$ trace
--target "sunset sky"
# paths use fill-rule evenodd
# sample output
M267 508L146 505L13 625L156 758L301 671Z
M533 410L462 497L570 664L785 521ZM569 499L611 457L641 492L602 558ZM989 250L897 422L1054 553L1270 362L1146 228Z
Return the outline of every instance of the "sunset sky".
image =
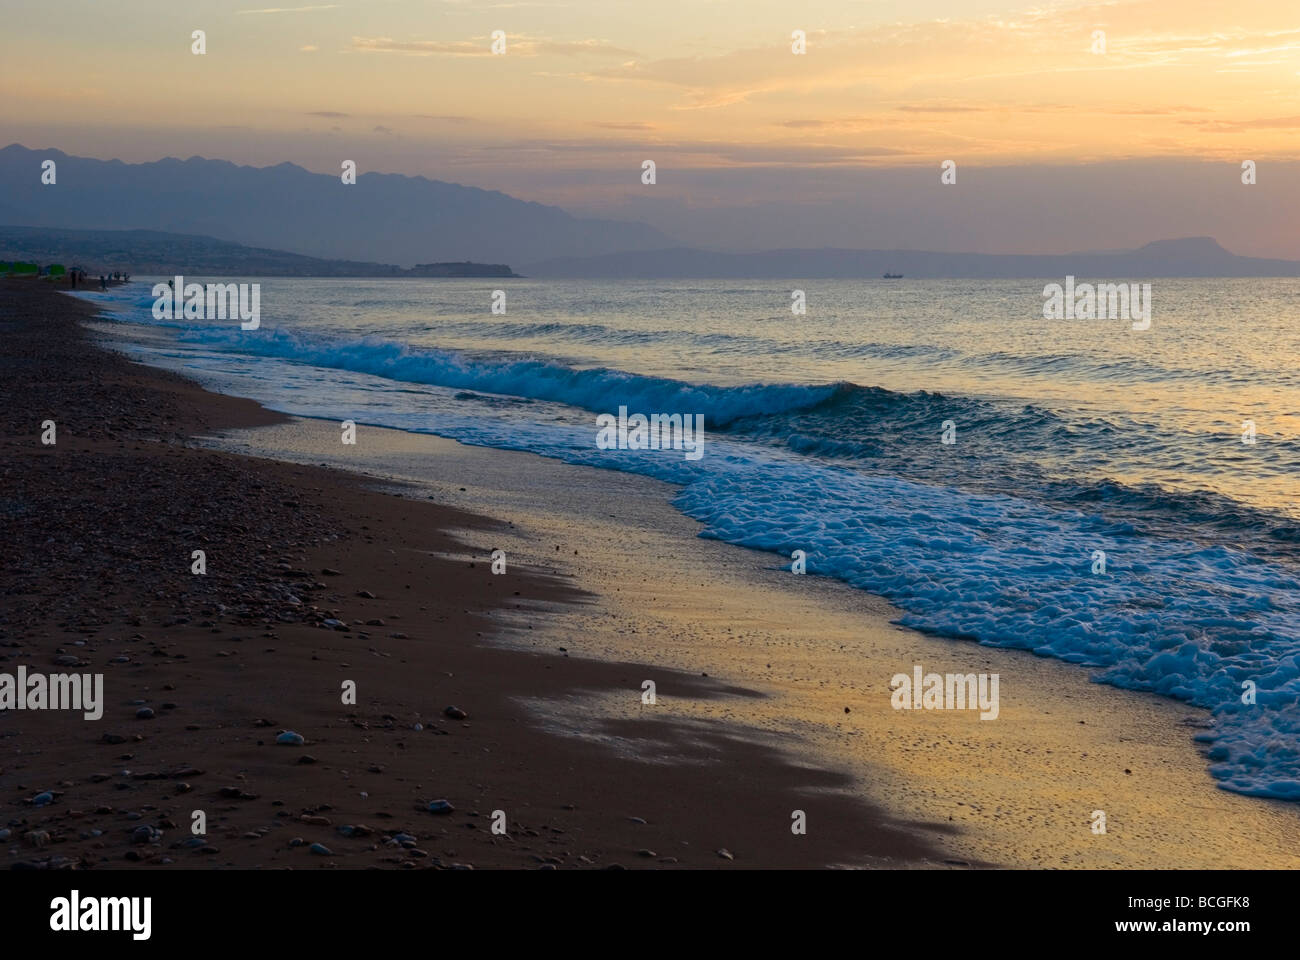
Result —
M1226 184L1243 158L1266 164L1300 159L1300 20L1294 0L1226 4L1219 0L1148 0L1024 5L993 0L646 0L487 0L365 0L259 7L264 0L117 3L8 0L0 49L2 141L134 161L198 154L260 165L291 161L320 172L337 172L340 158L356 159L360 170L418 174L502 191L590 215L651 217L638 190L640 162L652 157L661 169L659 200L685 207L746 206L771 201L837 204L853 190L854 174L882 168L933 168L947 158L966 168L1023 168L1033 171L1130 161L1223 164ZM1262 225L1236 246L1298 255L1273 228ZM207 55L192 56L190 33L206 30ZM791 32L807 33L807 55L791 53ZM489 51L493 30L506 31L507 54ZM1105 54L1092 52L1095 30L1105 31Z

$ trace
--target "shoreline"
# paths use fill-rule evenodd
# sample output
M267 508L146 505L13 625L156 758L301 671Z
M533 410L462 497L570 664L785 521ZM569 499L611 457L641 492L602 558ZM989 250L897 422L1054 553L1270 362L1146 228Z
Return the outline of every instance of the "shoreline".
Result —
M695 538L700 525L669 506L674 487L646 478L379 427L358 428L357 447L330 445L338 424L296 416L281 425L225 433L206 442L259 455L346 466L408 496L470 506L491 502L493 513L511 524L491 541L543 570L593 587L594 598L554 611L569 652L616 662L636 657L655 667L706 673L763 695L725 700L678 698L661 682L659 710L690 723L715 722L765 731L810 766L846 772L846 788L895 819L921 824L940 838L942 861L1019 868L1295 867L1287 841L1300 812L1293 804L1221 791L1207 771L1206 751L1192 740L1209 723L1209 712L1178 701L1091 682L1091 672L1060 660L919 633L894 623L900 612L886 601L828 578L792 576L775 555ZM919 664L937 672L1001 674L1001 714L993 723L965 711L894 711L890 705L890 677ZM534 699L536 717L576 738L601 730L607 746L639 722L637 708L624 699L592 694L583 701ZM523 628L500 632L498 642L532 650L547 643ZM582 530L581 554L552 549L566 531ZM1106 811L1107 835L1092 834L1092 812Z
M104 716L95 722L69 712L3 711L0 734L12 748L0 774L7 813L0 847L9 865L33 868L586 868L641 867L749 868L937 864L944 858L918 827L898 824L848 791L844 774L799 765L760 734L730 723L687 724L656 715L623 739L634 748L621 754L542 729L519 703L536 697L562 702L590 690L639 692L647 668L696 703L755 696L755 692L682 672L488 644L504 610L545 632L554 612L589 600L581 584L518 564L497 578L474 538L489 538L501 525L482 511L398 498L340 471L197 449L190 436L286 422L285 417L95 347L81 324L98 313L94 306L20 281L0 283L0 332L5 342L4 501L0 570L9 601L0 629L5 669L53 670L55 661L105 675ZM788 812L802 806L819 829L792 836ZM40 444L40 423L57 422L57 444ZM275 744L281 729L306 737L301 747ZM207 573L191 574L192 549L205 550ZM189 830L195 810L207 816L202 842ZM343 682L356 683L356 705L340 702ZM506 834L491 832L496 809L505 813ZM442 798L455 809L440 815L426 808ZM645 755L706 761L645 763Z
M196 457L251 453L234 461L322 495L320 518L349 515L347 539L320 545L313 561L352 574L338 549L372 548L372 585L395 549L433 557L402 568L444 606L399 613L405 624L475 601L475 619L459 626L463 673L491 668L475 696L495 700L512 725L494 731L491 750L521 768L535 762L551 777L563 763L585 791L604 764L637 790L602 789L598 811L573 802L569 834L610 835L602 851L627 847L607 807L667 795L627 836L644 844L621 855L620 865L749 866L1292 867L1286 842L1300 813L1293 805L1219 791L1193 738L1209 714L1183 703L1091 683L1087 671L1060 661L924 635L891 623L899 613L886 602L833 581L776 570L775 557L695 537L699 526L668 506L672 488L657 481L385 428L359 426L357 447L339 445L337 423L292 417L189 385L194 414L172 438ZM940 671L1001 673L1003 712L993 724L959 711L892 711L888 678L915 665ZM329 651L353 664L363 625L355 624L333 644ZM342 605L350 587L406 601L340 576L327 584ZM119 361L143 381L186 382L165 371ZM655 677L660 698L651 718L640 704L640 684ZM511 559L508 577L489 576L490 551L501 545ZM522 613L497 599L501 580L530 603ZM375 683L398 701L397 687L381 669L358 687ZM808 835L790 835L790 812L807 811ZM448 585L421 568L432 562L450 579L456 600L446 605ZM401 651L413 668L429 664L427 648ZM1106 810L1108 834L1093 835L1089 816ZM531 786L515 786L518 802L535 807ZM484 799L475 819L484 831L491 809ZM740 828L745 842L712 839ZM483 857L480 866L529 864ZM416 536L410 517L431 512ZM403 645L386 638L378 657ZM483 765L470 765L470 778L486 778ZM377 484L406 498L365 490ZM674 849L686 835L689 854Z

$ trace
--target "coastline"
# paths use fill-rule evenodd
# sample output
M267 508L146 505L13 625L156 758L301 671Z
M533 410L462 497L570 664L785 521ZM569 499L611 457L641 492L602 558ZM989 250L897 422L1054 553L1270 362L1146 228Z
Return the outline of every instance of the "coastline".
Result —
M898 821L915 821L938 838L942 861L1016 868L1152 869L1245 867L1292 869L1297 861L1287 842L1300 812L1293 804L1223 792L1208 773L1205 750L1192 739L1209 725L1209 712L1178 701L1091 682L1090 672L1061 660L922 634L894 623L899 611L886 601L827 578L793 576L777 556L696 537L700 525L669 506L674 487L644 477L566 464L527 453L468 446L434 436L359 425L356 447L338 445L336 423L295 417L280 425L228 432L206 442L260 456L345 466L408 496L476 507L486 504L510 525L480 543L480 556L498 545L512 557L588 588L591 598L555 609L551 626L571 654L617 662L636 659L658 669L703 673L763 696L698 699L658 683L659 711L692 724L727 724L766 732L808 767L844 771L847 789ZM983 723L973 711L892 710L890 678L920 663L926 671L1001 674L999 719ZM591 690L580 699L535 697L530 705L537 720L572 737L618 750L644 716L632 697ZM496 635L496 641L527 651L554 642L517 624ZM1092 833L1092 813L1106 811L1107 834Z
M168 846L187 833L170 796L161 853L180 865L355 866L470 862L480 866L592 865L725 867L974 865L1076 867L1293 867L1286 843L1298 814L1293 804L1237 796L1217 789L1192 738L1209 714L1181 703L1089 683L1088 672L1056 660L927 636L896 626L890 604L837 583L776 569L777 558L694 537L699 526L668 506L672 488L657 481L362 425L355 449L339 445L337 423L287 418L118 358L104 361L112 391L61 378L45 407L110 413L123 396L152 398L70 440L123 511L146 511L131 463L169 459L200 488L215 474L246 493L203 506L264 539L266 550L242 554L244 580L217 585L249 595L278 578L266 559L284 556L325 583L315 604L354 621L348 633L277 621L274 641L218 612L204 615L215 627L139 625L141 635L187 657L128 664L141 697L155 695L165 661L207 688L237 691L237 703L210 696L197 732L174 722L154 755L155 723L180 720L180 710L141 724L111 689L102 728L150 734L126 766L216 755L215 776L258 799L225 803L221 853L204 858ZM22 811L33 820L60 814L64 842L25 855L96 847L68 836L96 817L70 805L134 795L107 781L86 788L73 772L110 770L108 746L90 749L79 717L61 741L41 739L42 757L22 756L24 798L52 786L24 782L63 766L70 784L54 806ZM996 723L959 711L893 711L888 678L915 663L940 672L1000 672L1003 704ZM4 435L17 464L38 464L27 495L50 498L64 469L39 448L31 398L18 396ZM316 764L288 766L295 748L255 747L257 738L287 725L312 739L323 734ZM405 859L374 839L400 822L431 856ZM491 837L487 822L498 807L540 837ZM362 821L375 831L367 844L341 839L335 828ZM414 808L435 794L458 807L447 819ZM358 682L358 708L337 707L338 679ZM455 748L425 755L431 728L462 740ZM330 846L334 859L283 846L294 836ZM489 553L500 545L511 559L507 577L491 576ZM660 699L650 716L639 701L645 678L655 678ZM469 711L468 728L441 717L443 699ZM237 830L257 819L283 824L255 838ZM808 835L790 835L790 811L808 812ZM46 622L44 641L24 645L46 657L57 632ZM140 607L156 592L136 584L122 589ZM21 539L8 538L6 566L22 563ZM1107 810L1108 834L1089 830L1094 809ZM178 583L186 581L188 549L177 548ZM244 634L235 651L213 629ZM143 432L136 421L150 408L161 411ZM457 796L449 781L482 786ZM272 728L248 727L258 717L276 720ZM301 815L333 821L304 827ZM272 795L286 804L266 813Z
M470 538L490 538L501 526L483 510L397 498L348 473L197 448L186 438L219 430L284 423L286 418L95 347L80 324L98 313L93 306L21 280L0 285L0 336L4 336L4 504L0 574L8 595L3 623L4 670L72 670L104 673L104 713L96 722L66 711L4 711L0 731L12 749L0 775L7 811L1 848L9 865L31 868L554 868L671 867L747 868L938 864L944 856L917 827L903 827L848 792L844 774L798 765L762 735L728 724L689 725L660 716L645 719L635 737L649 757L678 756L709 761L653 763L542 729L520 703L529 699L578 700L583 690L626 691L639 699L644 666L487 644L506 610L541 632L555 611L587 600L581 584L517 562L500 578ZM678 694L705 703L755 695L717 680L654 667ZM793 837L788 811L805 806L819 828ZM191 574L192 549L206 551L207 574ZM57 422L57 444L40 444L41 423ZM207 816L202 843L189 830L194 810ZM301 747L275 744L281 729L306 737ZM343 681L356 683L356 705L341 702ZM494 810L505 811L506 834L491 833ZM428 803L450 800L452 813L430 813ZM443 714L453 704L468 715L460 720ZM321 627L327 617L348 630Z

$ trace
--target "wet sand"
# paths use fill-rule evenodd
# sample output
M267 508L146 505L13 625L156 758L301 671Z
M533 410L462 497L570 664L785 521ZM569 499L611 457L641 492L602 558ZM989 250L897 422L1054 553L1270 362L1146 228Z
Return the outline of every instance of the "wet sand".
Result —
M377 492L350 473L202 449L188 438L226 429L281 424L285 418L93 347L81 324L94 309L34 281L0 281L0 480L0 671L103 673L104 717L87 721L79 711L0 711L0 855L9 866L34 869L117 868L748 868L942 864L944 834L893 818L863 799L848 773L809 762L797 740L724 719L734 705L762 700L762 691L665 665L656 649L631 649L620 659L595 656L606 643L568 634L564 612L597 610L600 579L585 583L547 563L513 555L505 575L492 574L487 550L511 530L490 499L473 504L453 458L426 465L449 495L436 503ZM606 723L585 713L589 702L640 702L642 679L653 676L671 703L701 705L699 718L651 708ZM587 547L587 533L575 530L544 546L563 556ZM548 715L589 734L571 737L540 716L535 703L554 705ZM796 808L808 813L807 835L789 829ZM45 420L56 422L56 444L40 442ZM206 573L192 573L194 550L205 552ZM299 733L302 745L277 744L281 732ZM206 818L206 834L194 835L195 813Z
M76 323L89 305L4 287L0 294L6 384L4 477L0 670L74 654L108 675L106 718L92 723L64 714L0 713L7 750L0 786L11 837L0 844L10 861L44 866L540 867L1008 866L1017 867L1292 867L1296 807L1218 791L1193 737L1209 720L1204 710L1090 683L1088 670L1031 655L925 636L890 623L898 614L887 602L821 578L791 575L776 557L697 538L698 525L669 507L673 488L647 479L362 425L354 447L340 444L339 423L283 417L90 348ZM918 664L930 672L999 673L1001 702L997 721L966 711L894 711L889 678ZM189 848L188 817L201 806L209 815L208 843ZM49 415L60 421L59 445L41 447L38 424ZM208 575L188 573L194 543L209 550ZM274 746L281 728L305 735L303 747ZM132 842L141 822L163 831L157 841ZM357 683L357 706L340 703L342 681ZM491 573L492 550L505 550L507 573ZM491 834L494 810L506 814L507 836ZM427 801L446 798L456 810L431 815ZM793 811L806 814L807 834L791 833ZM1106 834L1093 833L1093 811L1106 812ZM46 789L57 795L48 807L27 802ZM644 681L655 682L656 703L642 702ZM463 722L442 714L453 703L469 714Z
M560 698L538 695L528 700L536 722L592 745L635 756L644 746L629 739L650 713L692 726L719 723L766 732L799 764L847 772L849 793L906 820L922 821L941 837L942 860L1016 867L1085 868L1296 867L1289 839L1300 821L1295 805L1219 791L1194 736L1210 724L1208 712L1173 701L1093 683L1088 670L1028 653L927 636L891 623L900 614L887 602L827 579L791 574L778 557L696 537L701 526L670 508L673 487L643 477L564 464L529 454L465 446L443 438L361 426L354 447L339 444L337 423L297 418L285 424L228 434L221 445L251 453L343 466L397 482L407 495L491 513L512 525L489 536L467 535L485 559L491 549L590 589L589 601L560 609L542 636L519 623L496 639L517 648L542 652L564 644L569 655L652 664L658 703L653 708L640 704L636 673L617 691L594 689ZM893 710L889 679L918 665L938 673L999 673L999 718L982 722L975 711ZM698 673L764 695L699 699L660 671ZM1097 809L1105 812L1105 835L1092 831ZM809 833L830 827L809 815Z

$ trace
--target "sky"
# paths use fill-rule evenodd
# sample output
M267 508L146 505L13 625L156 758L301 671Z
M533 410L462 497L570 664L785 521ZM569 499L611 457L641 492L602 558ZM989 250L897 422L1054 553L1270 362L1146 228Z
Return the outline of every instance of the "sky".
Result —
M290 161L319 172L337 172L342 158L356 161L359 170L419 175L498 190L589 216L644 219L683 241L730 248L825 245L904 246L1008 252L1109 248L1187 233L1214 235L1237 253L1300 257L1300 238L1291 227L1300 208L1300 18L1294 1L1152 0L1029 4L991 0L482 0L221 0L89 2L6 0L0 52L0 141L128 162L201 155L261 166ZM1061 226L1043 222L1041 203L1058 190ZM1257 163L1257 185L1240 184L1241 161ZM957 164L957 185L939 184L944 160ZM640 183L645 159L658 165L655 185ZM192 54L192 31L205 30L206 54ZM505 33L505 54L492 54L492 34ZM796 29L806 36L806 53L791 51ZM1098 202L1113 213L1094 224Z

